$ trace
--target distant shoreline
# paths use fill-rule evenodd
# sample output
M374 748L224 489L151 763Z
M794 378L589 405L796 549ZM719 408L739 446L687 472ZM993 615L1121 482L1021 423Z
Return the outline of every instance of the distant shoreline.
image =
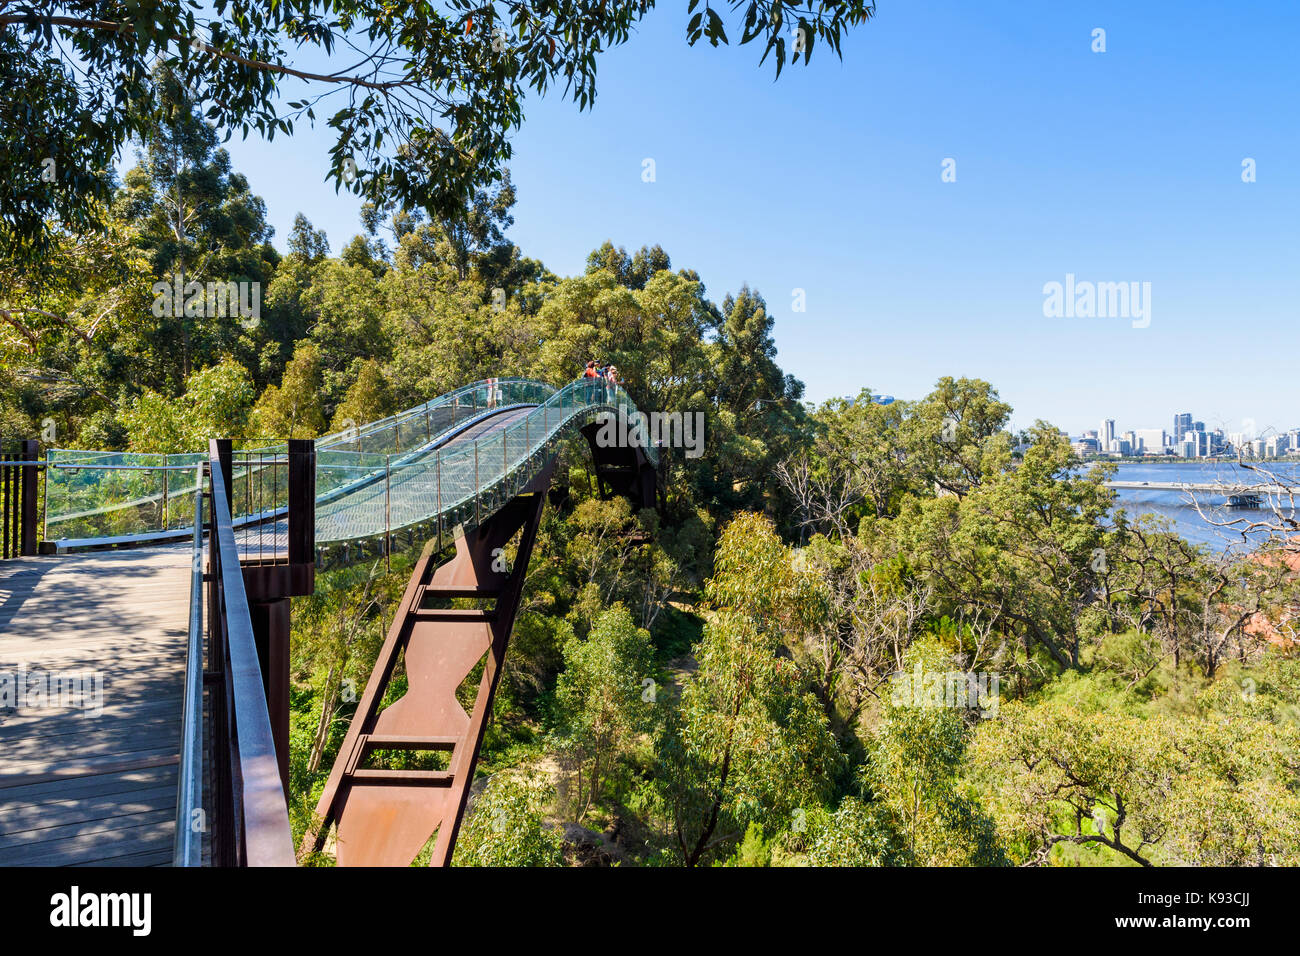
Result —
M1170 464L1191 466L1213 464L1243 464L1242 460L1235 458L1195 458L1146 456L1142 457L1112 457L1092 456L1081 460L1088 463L1107 462L1122 464ZM1300 464L1300 457L1287 456L1270 458L1246 459L1244 464Z

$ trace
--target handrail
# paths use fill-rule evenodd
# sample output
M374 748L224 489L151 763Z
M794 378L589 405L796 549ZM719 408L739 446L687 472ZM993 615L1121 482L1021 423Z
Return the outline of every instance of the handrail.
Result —
M285 796L281 781L250 612L230 512L230 489L225 477L218 442L213 439L209 448L210 510L209 553L213 609L210 632L224 689L221 719L215 721L218 738L213 745L214 760L230 761L218 776L227 792L221 802L230 817L222 826L221 862L238 866L294 866L295 858Z
M572 430L609 413L637 414L625 390L596 379L578 379L558 389L548 383L512 378L476 382L369 426L341 441L336 435L316 439L319 504L316 544L367 548L377 540L388 550L393 532L436 521L438 531L477 521L500 505L499 497L537 468L536 455ZM132 536L111 534L92 526L92 536L73 539L72 544L102 545L118 538L145 541L183 538L187 530L147 530ZM448 444L451 437L480 420L531 405L507 427ZM49 518L51 526L61 520L96 516L160 498L156 495ZM272 508L237 517L235 525L280 523L284 509ZM257 479L255 466L242 474L235 467L224 477L231 488ZM70 470L99 466L95 458L80 458L55 465ZM657 465L658 450L651 445L642 449L650 464ZM243 456L265 454L288 446L242 450ZM369 452L347 447L362 444L366 434L373 438ZM148 465L121 466L139 468L138 474L151 472ZM393 446L393 452L373 450Z
M385 457L387 450L359 451L367 440L381 439L389 431L402 452L416 451L436 443L438 436L431 431L433 414L456 408L470 416L479 411L498 407L498 400L524 385L528 391L541 391L534 401L555 392L555 386L523 378L500 378L483 380L466 385L414 407L349 431L335 433L315 439L317 450L335 457L356 454L359 459ZM45 462L47 469L59 473L75 474L80 471L147 475L157 472L166 473L193 468L193 463L173 466L167 463L165 455L50 449ZM65 525L162 501L164 505L163 527L142 530L160 540L174 540L177 536L166 528L165 507L169 482L165 477L163 492L150 492L106 505L100 504L51 515L48 519L49 525ZM162 458L164 465L126 464L102 464L104 458L131 457ZM402 449L403 432L421 419L425 420L425 428L415 444ZM244 455L263 454L283 451L288 445L280 443L241 449ZM77 541L90 540L100 544L114 535L83 534L71 536ZM376 473L383 474L383 462L377 462ZM54 461L56 455L71 456L62 461ZM230 475L227 480L233 485L239 476ZM191 489L178 489L175 494L188 494ZM201 457L188 453L181 457ZM356 450L346 447L355 444Z
M384 429L395 423L415 418L433 409L456 403L462 397L486 389L500 389L508 385L524 383L531 385L546 384L520 377L479 380L436 397L422 404L361 426L354 431L337 432L317 438L318 449L331 450L336 446L361 439L368 435Z
M205 813L196 821L195 810L202 812L203 672L203 563L202 559L203 525L203 464L196 468L195 514L193 534L189 632L187 644L175 839L173 857L173 867L197 867L202 865L202 833L206 828ZM195 823L204 824L196 830Z

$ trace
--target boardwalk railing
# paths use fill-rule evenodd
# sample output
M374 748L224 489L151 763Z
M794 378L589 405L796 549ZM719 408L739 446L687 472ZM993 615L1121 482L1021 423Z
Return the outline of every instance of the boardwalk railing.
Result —
M212 863L218 866L292 866L295 862L290 827L251 615L232 519L229 444L212 441L208 459L208 509L207 668L202 681L207 688L211 757L209 790ZM187 778L194 780L195 735L204 708L192 702L197 662L192 656L187 673L186 751L182 755L182 789ZM184 865L197 856L193 844L181 845L182 832L178 827L177 856ZM191 655L197 656L191 634ZM191 790L191 815L195 795Z
M207 829L207 814L203 807L203 729L204 639L203 506L205 465L200 464L196 469L191 575L190 609L184 689L176 823L173 867L199 867L203 861L203 834Z
M0 452L0 553L0 559L13 557L35 555L38 547L37 510L38 499L37 471L42 465L36 459L39 453L37 441L28 440Z
M317 501L315 539L330 564L336 555L390 551L396 531L411 540L484 518L554 450L555 443L600 412L631 415L637 412L627 393L600 380L582 379L558 389L547 383L523 379L492 379L469 385L386 419L315 440ZM47 536L70 548L157 543L188 538L196 455L155 455L51 449L48 453ZM226 472L236 530L257 529L263 545L286 513L284 473L290 447L284 442L237 451ZM496 415L529 409L506 429L486 428L473 440L454 440ZM650 446L645 453L655 463L658 451Z

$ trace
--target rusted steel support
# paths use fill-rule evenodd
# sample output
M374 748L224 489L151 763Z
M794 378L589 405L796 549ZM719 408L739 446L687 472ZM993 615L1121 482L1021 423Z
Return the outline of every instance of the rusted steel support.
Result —
M590 447L601 497L607 499L617 496L627 497L637 510L657 507L657 472L641 448L634 445L614 446L602 446L598 441L601 425L598 421L582 427L582 432Z
M286 597L275 600L250 602L250 615L266 699L266 703L281 781L286 794L289 790L290 736L290 599Z
M316 450L314 441L310 439L289 439L288 444L288 529L287 556L289 564L314 567L315 559ZM314 581L303 590L292 593L311 593L314 589Z
M304 837L303 850L323 849L331 826L337 825L336 853L338 865L408 866L436 832L430 865L449 866L505 656L553 469L553 461L520 493L480 525L468 531L457 529L454 557L441 566L432 540L417 564L319 802L315 828ZM397 771L366 766L369 755L375 751L442 751L450 754L446 769ZM409 687L405 695L382 710L378 709L402 654ZM457 689L482 661L483 669L471 713L466 713L457 699ZM446 608L452 598L472 598L494 606L475 609ZM518 534L519 540L512 567L504 566L505 548Z
M315 568L315 445L312 440L292 440L288 441L287 518L287 547L284 553L274 553L263 558L243 561L241 565L280 775L287 793L289 786L290 736L290 597L310 594L314 591ZM218 443L219 450L233 456L228 443Z

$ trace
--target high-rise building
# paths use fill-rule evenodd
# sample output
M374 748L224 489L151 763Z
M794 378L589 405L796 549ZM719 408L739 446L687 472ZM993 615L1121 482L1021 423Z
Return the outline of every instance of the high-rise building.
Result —
M1141 429L1136 432L1138 445L1145 454L1164 455L1169 442L1163 429Z
M1115 438L1115 420L1111 419L1107 419L1102 422L1102 426L1099 432L1099 438L1100 446L1103 451L1110 451L1112 443Z
M1192 429L1192 418L1191 413L1176 414L1174 418L1173 436L1175 442L1181 442L1188 431Z

